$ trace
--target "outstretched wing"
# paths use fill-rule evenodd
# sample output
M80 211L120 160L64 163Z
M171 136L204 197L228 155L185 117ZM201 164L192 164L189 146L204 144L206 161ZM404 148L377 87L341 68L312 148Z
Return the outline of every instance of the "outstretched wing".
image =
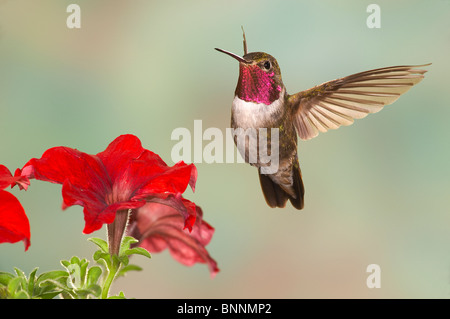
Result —
M302 92L289 96L290 103L293 107L295 127L300 138L306 140L317 136L319 132L325 132L330 129L336 129L342 125L351 125L354 119L364 118L368 114L380 111L384 106L392 103L413 86L421 81L427 71L420 68L431 64L408 66L396 66L370 70L327 82Z

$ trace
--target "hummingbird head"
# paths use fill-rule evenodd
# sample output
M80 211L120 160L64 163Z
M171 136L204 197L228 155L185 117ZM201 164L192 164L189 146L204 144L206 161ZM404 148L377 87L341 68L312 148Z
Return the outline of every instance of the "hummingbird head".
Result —
M247 53L247 47L244 33L244 56L242 57L226 50L215 48L220 52L224 53L236 59L239 63L239 77L235 93L237 97L248 102L261 103L268 105L279 99L280 95L284 89L279 66L275 58L267 53L261 52L257 52Z

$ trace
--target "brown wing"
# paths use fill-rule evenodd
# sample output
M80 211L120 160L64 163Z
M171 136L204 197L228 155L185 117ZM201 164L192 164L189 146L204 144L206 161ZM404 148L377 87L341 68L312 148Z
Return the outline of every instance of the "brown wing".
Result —
M351 125L354 119L364 118L368 114L380 111L384 106L392 103L413 86L421 81L427 71L419 68L430 65L429 64L414 66L396 66L370 70L327 82L305 91L289 96L290 103L294 108L295 115L294 122L299 137L304 140L310 139L317 136L319 132L325 132L330 129L336 129L342 125Z

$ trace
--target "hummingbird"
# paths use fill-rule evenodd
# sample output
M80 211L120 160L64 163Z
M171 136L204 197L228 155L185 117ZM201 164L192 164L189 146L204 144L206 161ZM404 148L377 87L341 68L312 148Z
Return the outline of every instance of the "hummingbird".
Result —
M301 210L304 206L304 195L305 191L297 153L297 136L302 140L309 140L328 130L350 125L354 120L363 118L369 114L378 112L386 105L392 104L404 93L423 79L427 71L421 68L432 64L392 66L374 69L354 74L323 83L312 88L290 95L283 84L279 64L273 56L263 52L247 52L247 43L243 29L244 56L241 56L219 48L215 49L232 57L239 62L239 75L231 110L231 126L234 130L261 129L277 129L279 134L278 149L278 171L268 174L264 172L264 164L259 159L249 163L250 141L246 140L245 144L239 151L246 162L258 169L259 180L265 200L270 207L285 207L288 199L295 208ZM261 144L259 137L254 137L255 142ZM269 152L273 150L269 142L267 142ZM235 134L234 141L238 147L238 139ZM271 134L266 132L268 141Z

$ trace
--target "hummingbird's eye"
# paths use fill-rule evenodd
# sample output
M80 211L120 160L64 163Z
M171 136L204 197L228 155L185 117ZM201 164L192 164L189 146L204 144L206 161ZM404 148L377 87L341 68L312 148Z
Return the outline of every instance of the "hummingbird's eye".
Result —
M266 70L269 70L271 67L271 65L270 61L265 61L264 65L263 65Z

